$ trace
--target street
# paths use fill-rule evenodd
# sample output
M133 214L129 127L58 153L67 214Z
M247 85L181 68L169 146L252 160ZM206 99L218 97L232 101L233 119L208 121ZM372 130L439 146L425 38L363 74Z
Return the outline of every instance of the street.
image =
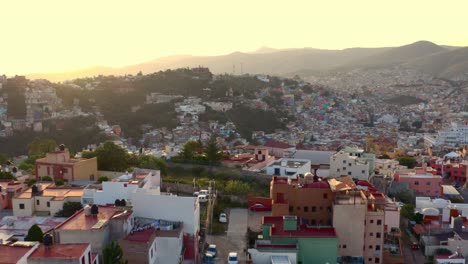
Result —
M230 252L237 252L239 257L239 263L246 263L246 258L245 254L246 246L246 239L248 216L248 211L249 210L245 209L234 208L229 210L228 215L228 229L226 235L220 235L216 236L212 235L207 235L206 239L207 243L212 244L216 244L218 252L216 258L216 263L227 263L227 257Z

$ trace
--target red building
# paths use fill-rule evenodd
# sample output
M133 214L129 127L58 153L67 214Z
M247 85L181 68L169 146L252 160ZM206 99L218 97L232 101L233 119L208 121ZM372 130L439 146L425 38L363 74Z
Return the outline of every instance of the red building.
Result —
M437 175L441 175L444 178L450 178L452 181L463 184L466 182L466 177L468 174L468 161L465 161L457 159L444 159L439 158L430 160L430 166L437 171Z

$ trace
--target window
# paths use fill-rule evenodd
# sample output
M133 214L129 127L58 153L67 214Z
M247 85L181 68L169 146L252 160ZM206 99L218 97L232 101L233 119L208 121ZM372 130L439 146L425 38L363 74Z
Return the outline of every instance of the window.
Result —
M340 172L340 169L338 167L337 172Z
M419 185L419 181L415 181L414 183L415 185Z
M289 212L293 212L293 206L289 206Z
M427 186L431 185L431 182L426 182L426 185L429 185Z
M377 225L382 225L382 220L377 220Z
M321 206L319 208L321 212L323 209L323 207Z
M36 200L36 205L40 205L40 200Z
M344 170L342 171L346 171L346 167L341 168Z
M153 248L151 248L151 258L153 258Z
M372 249L374 247L371 245L369 245L369 249Z
M81 257L81 263L84 264L85 264L85 257L83 257L85 256Z
M368 261L371 262L372 260L372 258L369 258Z
M327 220L327 225L330 226L332 226L332 220L330 219Z
M351 167L353 165L351 163L347 163L349 164L347 165Z
M346 164L346 160L343 160L343 164Z
M344 244L342 247L345 248L347 248L347 245Z
M373 236L373 232L370 232L369 236Z
M50 202L48 200L47 204L47 207L50 207Z
M332 208L331 207L327 207L327 211L330 212L332 212Z
M381 238L381 233L379 232L377 232L376 235L377 238Z
M364 170L362 170L361 173L364 174L367 172Z
M23 204L19 204L19 208L21 209L25 209L25 205Z
M308 207L306 206L304 206L304 212L308 212Z
M127 183L126 184L125 182L124 187L127 187Z
M379 258L375 258L375 263L380 263L380 259Z
M312 206L312 212L316 212L316 207L314 206Z
M328 194L326 192L324 195L323 193L323 198L326 199L328 198Z
M348 175L351 176L352 174L352 172L348 172Z
M370 220L371 225L373 222L374 224L374 220Z
M376 245L375 248L376 250L380 250L380 245Z

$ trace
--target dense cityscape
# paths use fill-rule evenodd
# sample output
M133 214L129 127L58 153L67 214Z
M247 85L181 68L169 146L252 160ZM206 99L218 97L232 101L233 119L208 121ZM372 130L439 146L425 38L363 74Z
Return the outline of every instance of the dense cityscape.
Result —
M467 1L327 1L314 0L272 1L147 1L61 1L46 0L40 1L3 1L1 7L2 40L0 66L0 264L467 264L468 258L468 41L465 35Z

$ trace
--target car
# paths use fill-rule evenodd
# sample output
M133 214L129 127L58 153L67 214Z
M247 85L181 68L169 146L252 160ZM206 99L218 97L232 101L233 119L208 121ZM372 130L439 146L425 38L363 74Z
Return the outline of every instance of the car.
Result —
M230 252L228 256L228 264L238 264L238 257L237 252Z
M210 244L207 250L207 253L211 254L214 258L216 256L217 252L217 248L215 244Z
M255 204L249 207L251 208L248 208L252 211L271 211L271 207L269 206L268 206L261 204Z
M416 250L420 249L420 245L418 243L414 242L411 244L411 249L414 250Z
M198 198L197 196L199 202L202 203L207 202L208 200L208 199L207 195L200 194L199 196L198 194Z
M219 222L222 223L227 223L227 217L226 213L221 213L219 216Z
M207 252L204 257L203 264L214 264L215 262L215 258L211 253Z
M209 193L209 191L205 189L202 190L198 191L197 191L192 194L195 196L204 195L208 195Z

